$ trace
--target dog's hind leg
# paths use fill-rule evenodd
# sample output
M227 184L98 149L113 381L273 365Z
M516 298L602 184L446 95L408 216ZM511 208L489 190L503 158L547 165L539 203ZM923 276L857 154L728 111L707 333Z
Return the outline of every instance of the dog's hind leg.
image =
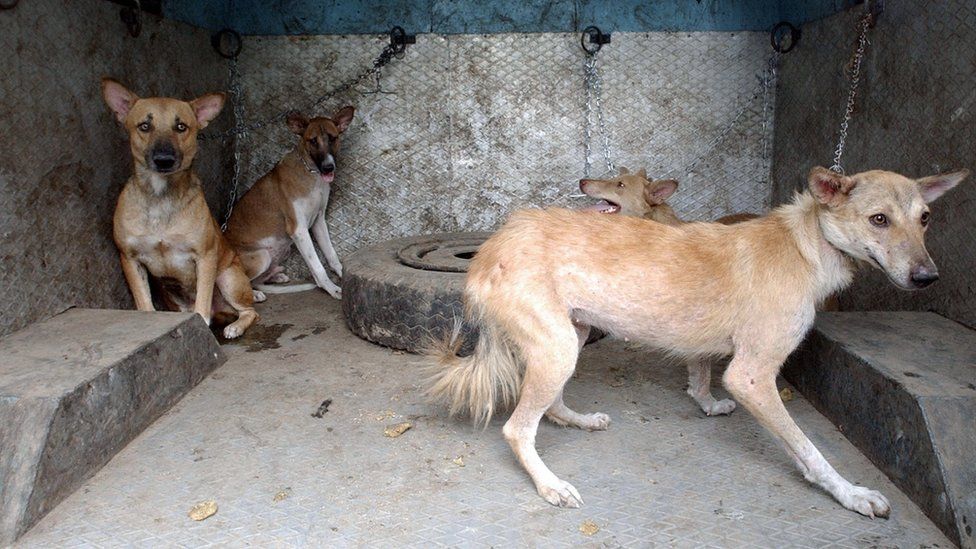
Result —
M711 393L710 387L711 373L711 364L709 360L695 357L686 359L689 378L687 392L699 405L704 412L709 416L729 414L736 408L736 402L730 399L717 400Z
M734 357L723 378L724 384L732 395L768 430L781 442L807 480L823 488L845 507L867 516L888 517L891 506L881 493L861 486L855 486L838 474L800 429L789 415L777 390L775 379L785 356L767 357L755 352Z
M582 414L567 407L563 401L563 393L561 390L556 400L545 413L547 418L558 425L571 426L590 431L607 429L611 421L608 415L603 413ZM578 342L578 351L582 350L588 337L590 330L589 326L573 323L576 331Z
M235 262L218 274L215 282L223 298L236 312L238 316L236 321L226 326L223 332L225 338L232 339L239 337L259 318L253 307L253 295L249 280L235 258Z
M536 451L535 440L537 429L543 414L555 404L565 384L573 373L578 353L576 333L567 317L561 317L537 310L529 312L522 309L522 314L511 321L521 324L518 329L508 331L514 335L513 340L521 350L525 363L525 371L519 401L512 415L503 428L503 433L520 462L532 479L540 495L550 503L562 507L578 507L583 501L575 487L557 477L544 463Z

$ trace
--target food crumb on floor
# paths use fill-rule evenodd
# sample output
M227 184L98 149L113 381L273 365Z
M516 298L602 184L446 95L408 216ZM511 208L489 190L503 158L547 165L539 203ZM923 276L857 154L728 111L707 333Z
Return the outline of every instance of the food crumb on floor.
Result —
M463 456L459 456L454 459L451 461L455 464L460 467L464 467L465 465L463 458Z
M277 503L286 499L289 495L289 489L288 488L278 491L273 498L273 503Z
M793 400L794 396L793 391L789 387L785 387L779 392L782 402L788 402Z
M393 425L387 426L384 431L384 435L387 437L394 438L398 437L408 430L414 426L409 422L404 422Z
M322 418L324 414L328 412L328 409L332 402L332 399L325 399L320 405L315 412L310 415L313 417L318 418Z
M202 521L212 516L217 512L218 508L217 504L215 500L208 500L195 504L189 511L188 516L195 521Z
M583 535L587 536L591 536L597 533L601 529L594 521L587 519L580 525L579 530Z

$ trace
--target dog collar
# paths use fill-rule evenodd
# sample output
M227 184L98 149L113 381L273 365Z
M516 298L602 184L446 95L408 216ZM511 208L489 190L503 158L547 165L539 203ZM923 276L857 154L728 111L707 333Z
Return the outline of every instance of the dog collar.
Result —
M309 165L305 158L297 148L295 150L297 156L298 156L306 170L311 173L317 175L322 175L320 171L313 166Z

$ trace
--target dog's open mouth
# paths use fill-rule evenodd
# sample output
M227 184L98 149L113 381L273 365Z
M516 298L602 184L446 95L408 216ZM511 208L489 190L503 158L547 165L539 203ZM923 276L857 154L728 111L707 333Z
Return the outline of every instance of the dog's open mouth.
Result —
M321 173L320 171L320 176L325 183L330 183L334 180L335 174L334 172L326 173Z
M596 204L583 208L584 211L592 211L605 214L617 214L620 210L620 206L614 202L604 199L602 199Z

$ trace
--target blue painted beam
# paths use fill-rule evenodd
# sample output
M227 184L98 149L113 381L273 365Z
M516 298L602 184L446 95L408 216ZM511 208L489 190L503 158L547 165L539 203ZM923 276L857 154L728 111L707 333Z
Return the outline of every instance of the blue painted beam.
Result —
M798 25L848 8L860 0L503 0L486 1L470 0L229 0L164 0L164 13L167 17L213 30L230 27L245 35L383 34L393 26L400 25L410 33L436 33L440 34L491 33L577 32L589 25L596 25L606 32L695 31L763 31L784 19Z

